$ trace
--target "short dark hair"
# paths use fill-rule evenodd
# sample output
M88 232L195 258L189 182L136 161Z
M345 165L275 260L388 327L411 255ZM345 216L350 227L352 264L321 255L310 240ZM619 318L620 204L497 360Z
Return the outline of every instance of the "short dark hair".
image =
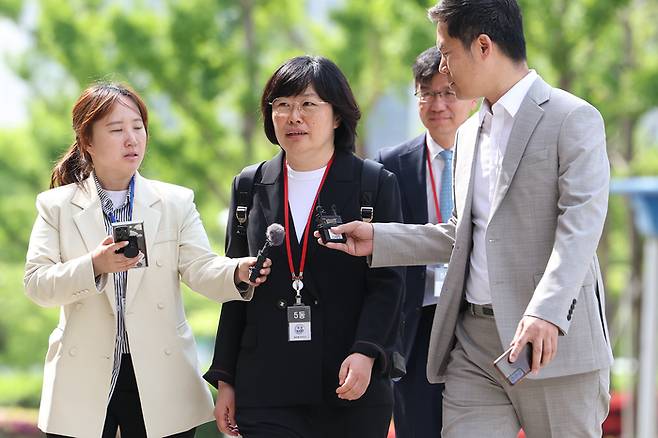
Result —
M277 69L268 81L264 89L261 100L261 111L263 118L265 135L274 144L279 144L275 134L274 125L272 119L272 109L270 102L279 97L295 96L301 94L309 85L313 86L318 95L322 100L331 104L335 115L339 120L339 125L334 132L334 144L337 150L343 150L354 151L357 124L361 114L347 79L335 63L324 57L307 55L293 58L287 61Z
M416 85L425 85L432 81L434 75L439 74L439 67L441 60L441 54L436 46L432 46L418 55L412 68Z
M475 38L481 34L486 34L497 44L506 55L514 61L526 61L526 45L523 31L522 16L517 0L443 0L428 11L428 16L433 23L442 22L447 24L449 36L460 40L467 50Z

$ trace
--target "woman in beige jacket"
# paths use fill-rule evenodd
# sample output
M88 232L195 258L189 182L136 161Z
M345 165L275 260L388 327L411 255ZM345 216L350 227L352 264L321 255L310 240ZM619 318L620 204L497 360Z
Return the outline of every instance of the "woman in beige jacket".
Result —
M181 280L194 290L216 301L250 300L255 285L262 283L269 272L269 260L255 283L246 284L254 258L230 259L213 254L189 189L144 178L137 171L144 157L148 136L147 110L141 98L130 88L115 84L96 84L84 91L73 108L74 143L53 169L50 189L36 197L38 214L30 239L24 280L27 296L42 307L60 307L60 322L49 337L38 426L51 437L63 436L84 438L115 437L118 428L124 437L193 437L196 426L213 419L213 403L209 392L199 373L195 343L185 316L180 289ZM128 242L114 242L111 236L112 222L143 221L146 250L131 258L119 252Z

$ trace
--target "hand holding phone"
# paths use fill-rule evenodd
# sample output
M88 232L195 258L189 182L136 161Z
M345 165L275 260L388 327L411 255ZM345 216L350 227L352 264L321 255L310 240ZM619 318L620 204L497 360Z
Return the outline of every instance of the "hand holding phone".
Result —
M126 258L133 258L137 256L141 253L142 257L138 263L133 267L137 268L148 267L148 262L145 237L144 232L143 222L139 221L128 221L126 222L116 222L112 224L112 234L115 243L123 241L128 241L127 245L117 250L116 253L123 253Z
M532 355L532 343L527 343L518 356L516 362L509 362L509 356L514 347L508 349L494 361L494 366L503 376L510 385L514 385L522 379L531 371Z

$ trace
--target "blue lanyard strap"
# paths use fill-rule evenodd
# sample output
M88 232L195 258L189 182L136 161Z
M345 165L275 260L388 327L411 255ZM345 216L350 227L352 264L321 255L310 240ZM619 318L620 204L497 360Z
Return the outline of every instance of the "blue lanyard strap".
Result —
M134 198L135 175L132 176L129 186L129 207L128 205L129 211L129 218L128 220L132 221L132 217ZM108 216L110 220L111 224L112 223L118 222L117 221L113 213L114 212L109 212Z

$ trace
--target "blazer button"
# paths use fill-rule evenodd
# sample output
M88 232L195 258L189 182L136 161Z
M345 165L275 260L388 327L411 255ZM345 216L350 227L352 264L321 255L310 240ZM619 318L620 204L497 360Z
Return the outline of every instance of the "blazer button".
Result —
M162 267L163 263L160 259L158 259L156 260L156 264L158 267Z
M282 299L281 299L277 301L277 308L281 309L282 310L286 308L286 301Z
M72 347L69 351L69 355L73 357L77 355L77 349L74 347Z
M157 308L161 310L165 308L165 304L161 302L160 302L158 303L157 304Z
M170 356L172 353L170 349L168 348L167 347L164 351L164 354L168 356Z

